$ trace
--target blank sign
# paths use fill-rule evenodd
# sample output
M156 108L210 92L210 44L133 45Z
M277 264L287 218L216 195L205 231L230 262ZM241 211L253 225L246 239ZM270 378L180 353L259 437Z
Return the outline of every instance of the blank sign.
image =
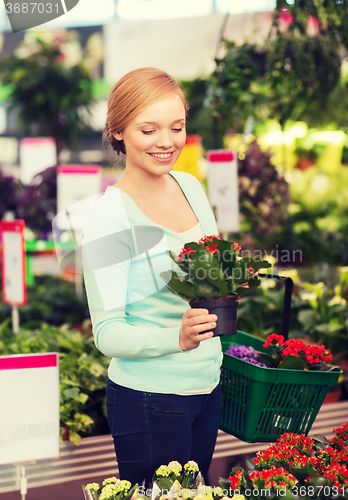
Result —
M57 353L45 353L21 355L0 356L0 464L19 463L31 460L59 457L59 438L60 434L59 403L59 365Z

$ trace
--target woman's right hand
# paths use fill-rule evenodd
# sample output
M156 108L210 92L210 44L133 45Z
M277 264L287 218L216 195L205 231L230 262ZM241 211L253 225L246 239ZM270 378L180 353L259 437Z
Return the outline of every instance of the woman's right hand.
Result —
M199 333L201 332L212 329L216 327L217 316L214 314L209 314L208 309L191 308L185 312L182 319L182 326L180 330L179 342L179 346L182 351L191 350L197 348L202 341L213 337L213 332L209 331L203 334Z

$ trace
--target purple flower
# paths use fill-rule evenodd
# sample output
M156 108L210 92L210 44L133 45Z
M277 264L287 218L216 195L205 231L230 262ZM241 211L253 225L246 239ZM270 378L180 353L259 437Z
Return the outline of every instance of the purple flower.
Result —
M242 345L243 346L236 345L232 345L234 346L230 346L226 353L233 356L237 358L248 362L258 366L266 367L266 365L262 363L258 362L258 355L255 351L253 347L249 347Z

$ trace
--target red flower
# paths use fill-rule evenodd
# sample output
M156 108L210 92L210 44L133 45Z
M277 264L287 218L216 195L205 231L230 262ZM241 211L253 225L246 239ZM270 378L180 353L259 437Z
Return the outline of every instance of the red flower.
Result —
M208 252L212 254L217 253L219 253L219 249L218 251L217 246L216 244L212 244L206 247L206 248Z
M284 341L284 337L281 335L274 334L267 336L265 345L264 343L263 346L264 347L268 348L271 344L276 345L274 344L282 345Z

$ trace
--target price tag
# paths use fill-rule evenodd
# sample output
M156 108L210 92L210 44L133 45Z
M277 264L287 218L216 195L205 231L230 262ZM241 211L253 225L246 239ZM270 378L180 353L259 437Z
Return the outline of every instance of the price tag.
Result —
M91 211L102 190L102 179L101 170L98 165L64 165L58 167L57 188L57 213L55 224L61 229L80 230L85 226ZM65 211L68 210L68 215Z
M24 231L25 225L24 220L15 220L11 221L1 220L1 250L2 280L3 302L15 305L22 306L27 303L26 268Z
M20 176L22 183L27 184L31 182L35 175L43 171L49 167L55 166L57 162L56 144L54 139L49 137L40 137L38 138L24 138L20 140Z
M222 232L239 232L239 212L238 189L237 158L236 152L231 150L213 150L207 151L208 169L208 193L209 201L215 213L218 229Z

